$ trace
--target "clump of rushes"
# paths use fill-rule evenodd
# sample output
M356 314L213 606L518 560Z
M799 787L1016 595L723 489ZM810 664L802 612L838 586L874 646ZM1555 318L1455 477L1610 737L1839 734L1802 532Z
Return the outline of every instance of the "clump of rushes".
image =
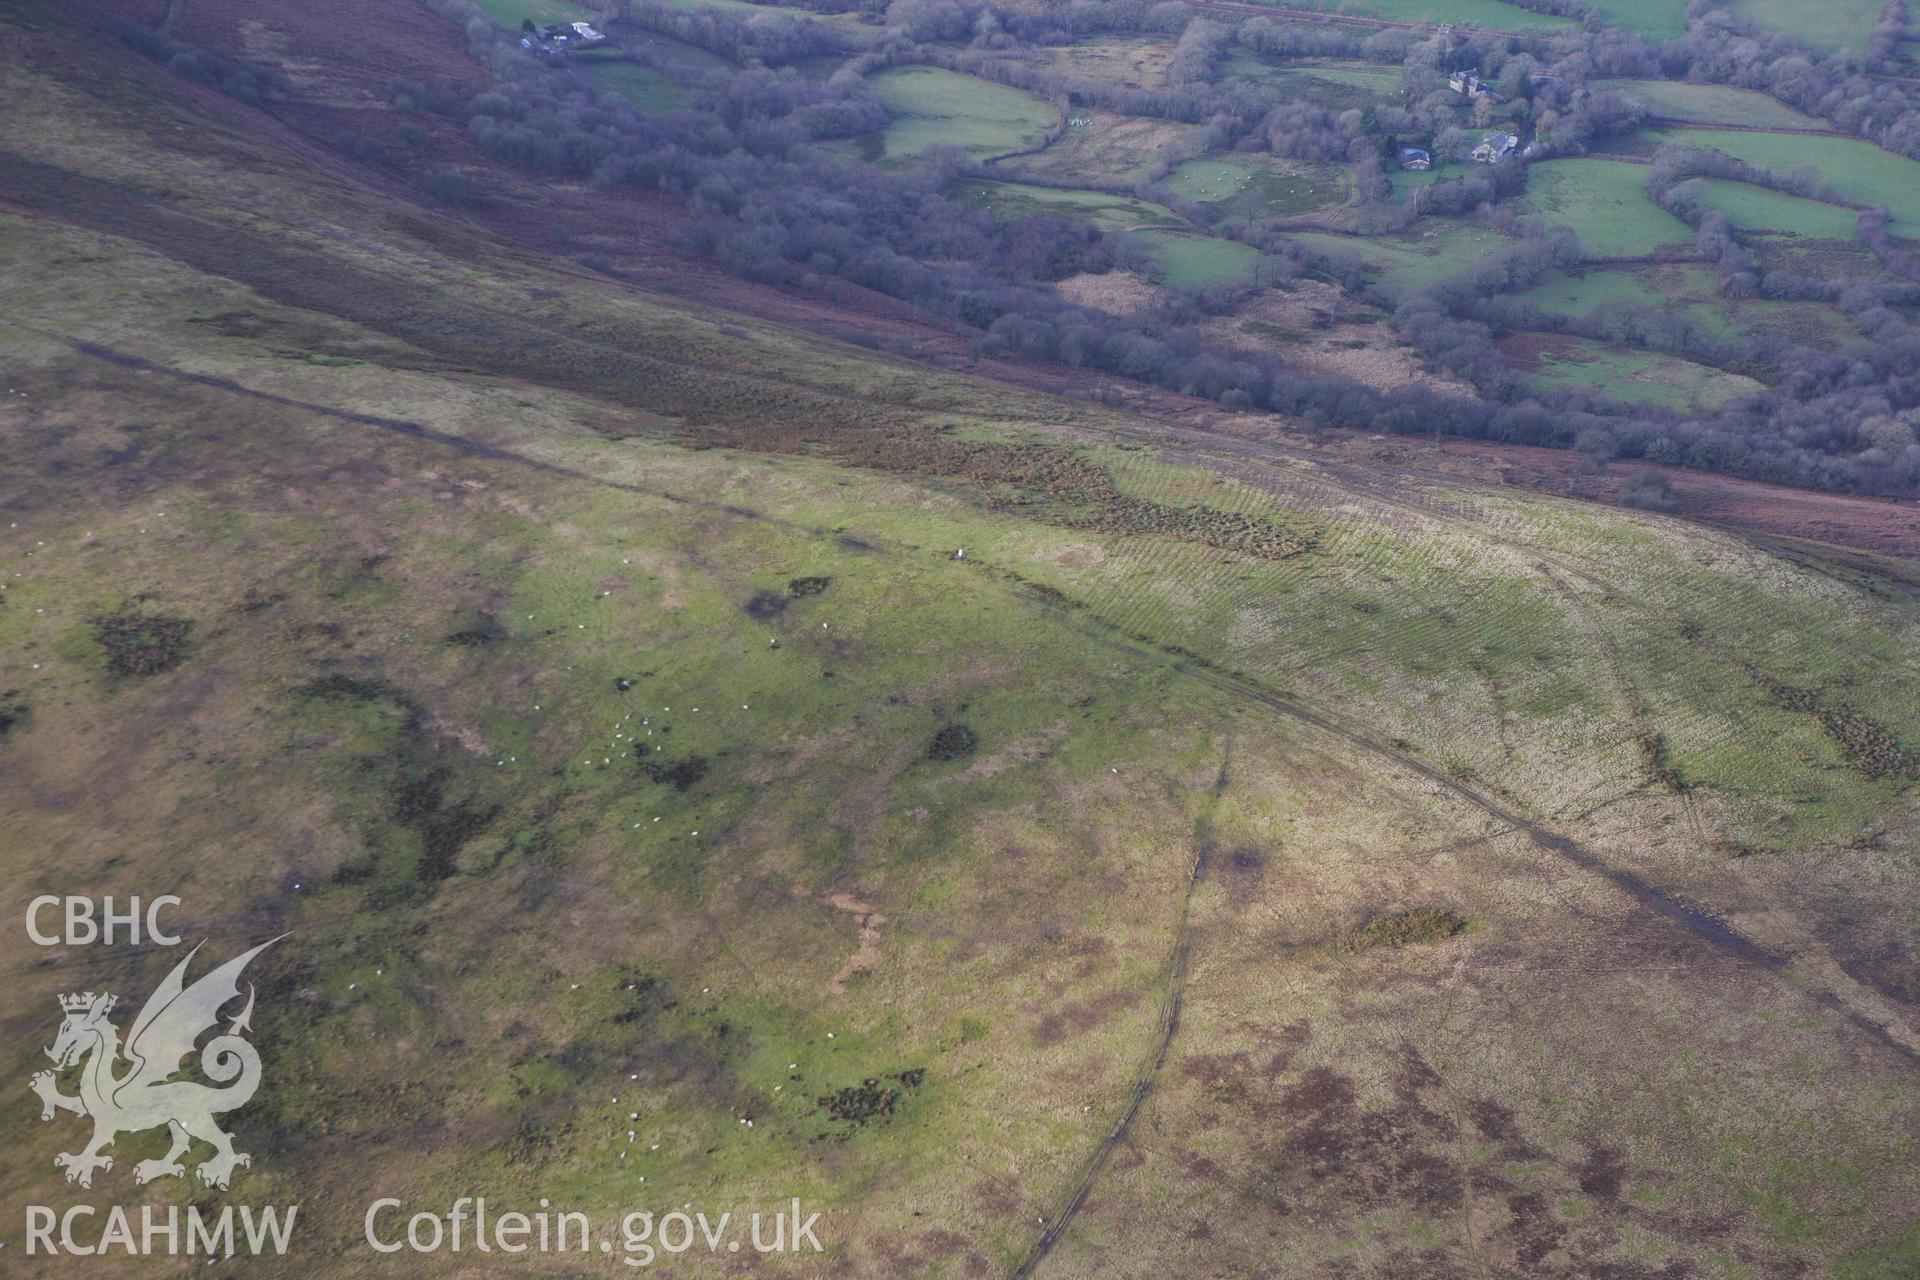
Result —
M104 649L107 672L117 678L148 676L167 671L179 665L186 658L194 621L186 617L145 613L133 608L126 608L114 614L95 618L92 622L93 639Z
M955 761L972 755L977 748L977 736L971 728L963 724L951 724L941 728L934 736L928 748L929 758L940 761Z
M1468 925L1467 919L1449 910L1433 908L1421 908L1378 916L1350 934L1346 941L1347 949L1357 952L1380 946L1399 946L1443 941L1464 932Z
M705 757L695 756L672 762L658 762L644 755L639 758L639 767L642 774L652 782L671 785L677 791L685 792L698 783L707 774L709 763Z

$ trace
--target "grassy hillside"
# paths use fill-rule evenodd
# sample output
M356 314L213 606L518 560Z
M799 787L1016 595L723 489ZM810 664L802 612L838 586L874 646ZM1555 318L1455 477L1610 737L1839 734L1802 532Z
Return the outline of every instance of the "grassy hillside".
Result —
M609 1219L634 1208L752 1209L796 1197L821 1212L827 1258L757 1259L754 1275L1411 1275L1908 1274L1915 1258L1920 980L1913 929L1920 605L1895 579L1678 521L1337 461L1289 429L1242 435L1015 388L595 274L403 199L244 107L7 16L0 153L0 502L0 770L7 878L22 892L178 893L185 932L221 955L291 930L262 968L255 1027L269 1082L230 1122L255 1160L227 1194L129 1175L165 1138L129 1135L91 1192L58 1177L78 1121L43 1124L27 1097L0 1113L8 1203L302 1203L292 1276L470 1275L473 1257L377 1258L359 1242L368 1200L554 1202ZM175 959L156 949L44 951L1 932L12 1079L41 1068L62 991L148 992ZM1490 231L1463 225L1443 243L1379 241L1383 271L1433 279ZM19 1212L0 1225L13 1275L72 1275L71 1262L23 1258ZM735 1262L693 1253L678 1274L741 1275Z

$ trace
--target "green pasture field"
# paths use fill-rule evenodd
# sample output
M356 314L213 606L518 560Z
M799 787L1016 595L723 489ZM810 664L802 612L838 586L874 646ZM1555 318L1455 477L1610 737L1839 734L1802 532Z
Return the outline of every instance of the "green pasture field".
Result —
M599 14L571 0L477 0L473 6L504 27L519 28L521 20L530 17L539 25L550 23L599 23Z
M1399 167L1397 155L1391 161L1390 178L1395 188L1397 200L1403 201L1415 190L1443 181L1451 181L1466 177L1477 166L1467 163L1459 163L1436 160L1432 168L1425 170L1406 170Z
M1356 14L1406 22L1428 24L1454 23L1492 30L1515 31L1556 30L1576 26L1570 18L1538 13L1496 0L1302 0L1290 7Z
M1601 258L1647 257L1662 249L1682 247L1692 242L1692 232L1678 219L1653 203L1644 186L1645 170L1642 166L1607 160L1576 158L1549 160L1532 166L1523 208L1551 223L1573 226L1588 254Z
M768 3L753 3L748 0L661 0L669 7L692 11L710 9L735 18L749 18L770 15L783 20L812 22L830 29L849 43L861 47L875 43L882 34L882 28L858 22L856 13L812 12L801 7Z
M933 67L913 66L887 69L871 76L871 83L894 119L883 132L882 160L902 162L937 146L957 146L978 157L1014 150L1040 143L1058 120L1055 108L1027 93L981 79Z
M1260 254L1253 247L1231 240L1187 233L1161 231L1145 233L1146 238L1158 248L1164 264L1164 282L1175 287L1197 287L1232 283L1245 277Z
M1547 310L1566 314L1585 315L1610 302L1663 308L1674 304L1689 305L1713 302L1717 293L1717 277L1711 268L1698 264L1664 264L1659 266L1638 268L1594 268L1576 271L1552 271L1516 296L1533 302Z
M1780 133L1678 128L1652 130L1645 136L1657 143L1677 143L1691 147L1715 149L1779 174L1804 166L1812 168L1827 182L1851 199L1887 207L1897 219L1920 223L1920 163L1895 154L1862 139L1818 137Z
M1417 290L1465 270L1511 243L1497 232L1478 225L1438 221L1422 222L1412 233L1391 236L1363 237L1311 231L1291 233L1287 238L1324 253L1361 258L1389 292L1402 293Z
M682 97L679 87L659 71L642 67L630 61L593 60L575 63L577 71L598 89L608 90L621 94L637 108L652 110L666 110L678 104Z
M590 21L598 25L602 19L599 14L571 0L476 0L477 7L501 26L518 29L524 20L530 19L540 25L577 21Z
M1621 29L1654 41L1674 40L1686 33L1686 0L1588 0L1588 5L1608 27Z
M1161 282L1180 288L1227 283L1245 276L1258 252L1235 241L1184 232L1185 223L1166 207L1130 197L1085 190L1061 190L1024 184L968 179L953 188L958 197L1007 221L1045 214L1086 218L1107 230L1142 232L1156 249L1162 263Z
M1799 39L1818 52L1863 51L1883 7L1880 0L1827 0L1815 3L1808 0L1733 0L1729 6L1736 16L1750 20L1763 28L1783 32Z
M1697 187L1702 203L1725 214L1738 231L1799 238L1850 241L1856 240L1858 214L1851 210L1749 184L1717 179L1700 180Z
M1397 95L1402 88L1403 76L1401 70L1385 68L1378 64L1353 61L1329 61L1325 62L1295 62L1291 69L1326 81L1358 87L1380 95Z
M1826 124L1758 91L1713 84L1697 84L1679 81L1632 79L1611 79L1592 81L1594 89L1619 90L1645 103L1654 115L1704 124L1752 125L1785 128L1823 128Z
M778 6L751 3L747 0L661 0L669 7L688 10L710 9L733 16L756 16L770 13L780 14L784 11ZM786 16L800 16L798 11Z

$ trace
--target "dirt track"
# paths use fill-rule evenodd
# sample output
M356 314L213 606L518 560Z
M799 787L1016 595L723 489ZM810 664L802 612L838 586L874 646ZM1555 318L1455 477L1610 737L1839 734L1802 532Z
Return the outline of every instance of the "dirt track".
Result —
M1153 1091L1179 1029L1191 959L1191 911L1196 891L1204 881L1214 847L1211 820L1204 814L1196 826L1194 859L1190 867L1173 948L1167 963L1167 989L1153 1047L1129 1092L1127 1107L1085 1163L1070 1198L1009 1274L1009 1280L1027 1280L1071 1225L1120 1143L1124 1141L1144 1104ZM1231 749L1230 745L1216 776L1209 807L1217 801L1230 782Z

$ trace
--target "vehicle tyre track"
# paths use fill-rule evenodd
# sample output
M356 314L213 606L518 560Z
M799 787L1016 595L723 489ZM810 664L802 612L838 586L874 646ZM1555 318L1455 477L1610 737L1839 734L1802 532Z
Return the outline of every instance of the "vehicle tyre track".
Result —
M1196 891L1204 880L1213 850L1212 812L1230 781L1231 746L1229 742L1207 804L1195 827L1195 854L1188 873L1173 948L1167 963L1167 989L1151 1052L1135 1080L1120 1117L1090 1155L1068 1201L1009 1274L1009 1280L1028 1280L1071 1224L1156 1085L1178 1031L1190 966L1191 948L1190 916Z

